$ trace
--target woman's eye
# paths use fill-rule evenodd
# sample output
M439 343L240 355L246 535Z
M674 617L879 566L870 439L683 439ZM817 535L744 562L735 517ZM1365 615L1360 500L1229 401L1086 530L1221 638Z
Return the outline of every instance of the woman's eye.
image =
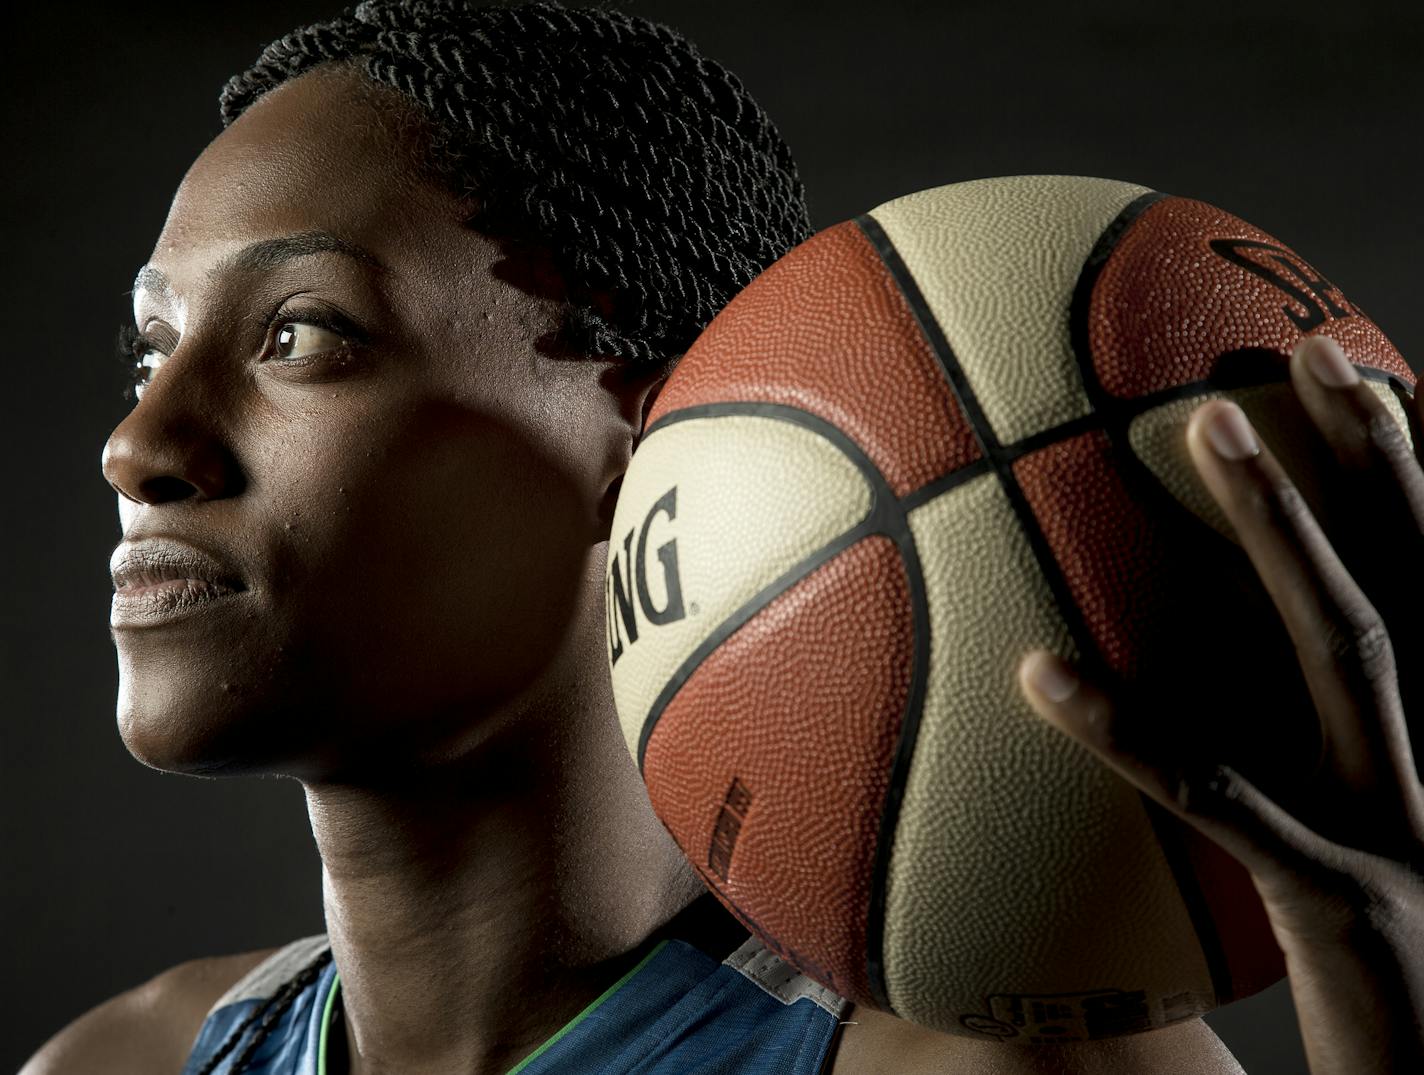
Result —
M147 348L138 353L131 368L131 380L134 400L141 399L146 388L167 356L155 348Z
M155 348L151 348L142 352L138 357L137 364L145 383L151 379L166 358L164 354Z
M300 358L319 353L338 349L347 342L343 336L331 330L312 323L291 321L280 325L275 336L275 357L283 359Z
M125 397L137 401L167 357L158 343L151 339L130 322L120 326L116 342L116 353L124 369Z

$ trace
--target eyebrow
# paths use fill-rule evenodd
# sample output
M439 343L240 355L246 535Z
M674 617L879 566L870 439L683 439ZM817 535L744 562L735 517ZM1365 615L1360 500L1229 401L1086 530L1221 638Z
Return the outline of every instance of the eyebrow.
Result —
M380 267L379 261L365 249L356 244L324 231L309 231L283 237L253 242L225 259L211 270L211 276L234 270L243 272L266 271L295 258L321 253L337 253L353 259Z
M336 253L379 268L384 267L370 252L354 243L327 232L316 230L251 243L223 259L208 272L210 278L234 271L247 273L271 270L292 259L323 253ZM171 298L174 290L163 272L150 266L145 266L139 270L134 282L134 291L146 289Z

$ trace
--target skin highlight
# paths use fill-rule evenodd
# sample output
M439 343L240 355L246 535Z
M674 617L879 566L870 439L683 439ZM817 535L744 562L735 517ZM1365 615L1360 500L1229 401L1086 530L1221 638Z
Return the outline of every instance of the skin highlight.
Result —
M738 929L709 899L654 815L619 730L604 662L602 574L613 498L662 375L628 373L617 360L562 355L547 345L559 312L558 288L536 260L465 227L470 204L419 174L420 128L350 70L322 67L265 96L211 144L185 178L135 297L136 323L158 346L140 402L113 434L103 458L128 541L161 536L195 544L232 566L245 589L179 620L115 631L121 670L119 721L125 744L146 764L183 773L276 773L302 780L321 858L326 919L342 981L346 1071L505 1072L635 963L652 939L671 933L730 951ZM1053 1048L1011 1048L928 1032L878 1012L851 1012L827 1069L837 1073L960 1070L1002 1075L1054 1072L1240 1072L1222 1045L1200 1020L1125 1039ZM81 1069L71 1058L102 1055L112 1071L117 1042L146 1040L162 1024L166 1041L191 1041L207 1005L266 952L180 967L76 1023L32 1061L25 1073ZM135 1071L182 1065L177 1053L133 1061Z
M200 544L237 568L246 590L178 622L115 631L121 666L120 725L127 746L146 763L183 772L276 772L302 779L324 868L325 904L358 1070L448 1071L477 1056L480 1070L500 1070L537 1045L605 987L642 942L700 891L680 854L654 818L619 731L602 662L603 502L625 466L653 385L606 362L552 357L530 347L530 326L552 325L557 306L500 279L501 245L463 226L468 206L439 187L414 183L398 168L414 154L411 136L380 122L384 107L347 71L319 71L272 93L220 136L186 176L149 265L170 287L136 292L136 321L151 338L167 330L174 343L104 453L127 539L161 535ZM324 352L306 362L261 356L271 309L298 309L338 310L360 329L356 340L306 333ZM369 252L367 259L324 250L257 271L237 268L250 242L324 231ZM324 117L363 111L368 119L334 133Z

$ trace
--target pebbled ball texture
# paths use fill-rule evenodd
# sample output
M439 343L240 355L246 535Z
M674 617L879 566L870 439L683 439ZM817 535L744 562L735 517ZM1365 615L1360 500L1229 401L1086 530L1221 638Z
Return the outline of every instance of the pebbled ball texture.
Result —
M658 814L716 895L773 948L839 994L943 1031L1017 1043L1086 1040L1165 1026L1265 987L1284 969L1246 871L1034 716L1015 685L1024 652L1042 646L1119 678L1122 688L1174 703L1143 714L1139 732L1186 756L1200 742L1229 742L1233 762L1274 794L1309 774L1321 733L1279 616L1185 451L1188 415L1207 398L1230 397L1243 407L1330 530L1319 478L1330 469L1288 381L1288 353L1309 332L1335 336L1403 429L1415 378L1381 331L1314 267L1262 231L1212 206L1116 181L1030 175L957 184L907 196L818 234L765 271L713 321L666 383L626 477L614 521L608 571L610 667L620 718Z

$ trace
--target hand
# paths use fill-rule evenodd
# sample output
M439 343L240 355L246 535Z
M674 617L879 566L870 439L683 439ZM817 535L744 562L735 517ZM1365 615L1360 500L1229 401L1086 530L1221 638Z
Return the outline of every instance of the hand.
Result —
M1403 702L1424 713L1420 677L1424 664L1424 469L1380 399L1357 376L1336 343L1317 336L1298 346L1289 365L1294 390L1340 465L1330 516L1342 529L1328 540L1293 484L1235 404L1215 400L1196 409L1186 429L1189 452L1206 486L1225 512L1285 624L1318 713L1325 743L1319 768L1290 800L1272 801L1250 778L1216 758L1184 765L1179 754L1139 743L1132 706L1044 651L1029 654L1020 666L1020 685L1033 708L1146 794L1227 850L1249 870L1283 951L1312 1075L1424 1072L1424 796ZM1424 424L1424 393L1415 396L1416 428Z

